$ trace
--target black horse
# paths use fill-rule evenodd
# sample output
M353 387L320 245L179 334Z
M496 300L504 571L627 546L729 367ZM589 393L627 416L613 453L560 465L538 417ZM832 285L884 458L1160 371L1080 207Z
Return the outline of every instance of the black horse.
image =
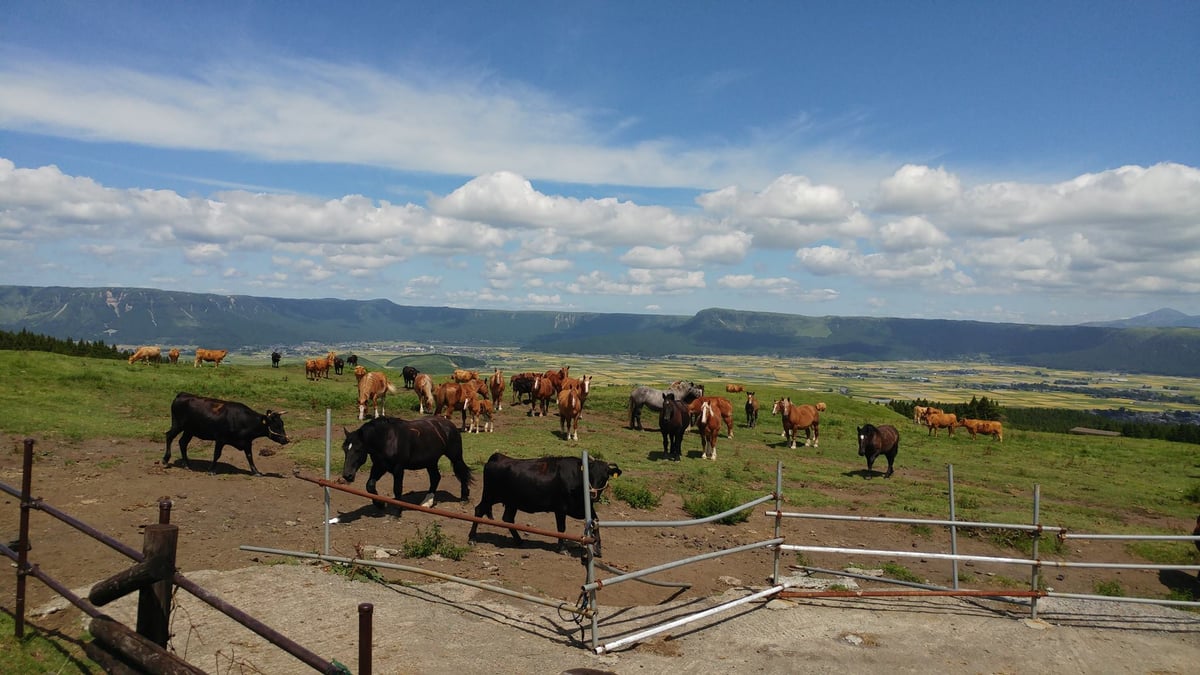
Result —
M450 461L461 488L461 500L468 500L473 479L471 468L463 460L462 434L454 423L443 417L432 417L409 421L387 416L370 420L353 432L344 430L345 436L343 447L345 457L342 479L347 483L352 483L358 470L370 456L372 467L365 487L368 493L377 494L376 483L386 472L393 475L394 497L401 500L404 470L426 469L429 477L429 491L422 505L432 507L440 478L438 464L441 457L446 456ZM375 506L381 509L385 506L384 502L374 501Z
M873 464L880 455L884 455L888 463L888 470L884 475L885 479L893 475L893 463L898 451L899 433L893 425L881 425L877 427L870 424L857 428L858 442L858 454L867 458L867 472L873 472Z
M409 389L413 389L416 376L421 372L416 367L409 365L402 368L402 375L404 383L404 388Z
M350 354L346 359L346 364L353 368L359 366L359 360L356 354Z
M280 364L282 356L278 351L273 351L271 355L271 362L273 368L278 368Z
M692 382L684 382L680 381L674 383L666 390L660 390L642 385L636 386L631 392L628 404L630 414L629 429L642 430L641 417L641 409L644 405L652 410L662 412L664 396L670 393L676 399L686 404L704 395L704 389L702 385L697 385Z
M745 407L745 411L748 427L753 428L756 426L760 407L754 392L748 392Z
M663 452L666 459L673 461L680 461L682 449L682 443L684 435L689 426L691 418L687 403L676 399L674 393L668 392L664 396L659 418L659 426L663 442Z
M335 375L341 375L344 373L344 369L346 362L340 357L335 357L333 364L334 368Z

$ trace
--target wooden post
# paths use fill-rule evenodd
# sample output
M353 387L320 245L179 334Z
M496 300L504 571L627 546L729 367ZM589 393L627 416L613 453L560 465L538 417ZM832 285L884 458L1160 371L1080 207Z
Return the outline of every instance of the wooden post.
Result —
M372 675L373 671L372 658L372 633L373 603L362 603L358 605L359 615L359 675Z
M160 560L167 573L152 585L140 589L138 601L137 632L161 647L165 647L170 637L170 615L178 538L178 526L173 524L153 524L146 527L143 551L146 561Z
M34 439L25 438L24 446L21 497L19 519L18 551L14 627L15 638L24 638L26 591L26 580L28 573L28 551L31 547L29 536L29 510L31 506L31 487Z
M189 664L120 623L108 617L101 616L92 620L89 625L89 632L101 643L111 651L133 662L146 672L159 673L166 675L203 675L205 671Z

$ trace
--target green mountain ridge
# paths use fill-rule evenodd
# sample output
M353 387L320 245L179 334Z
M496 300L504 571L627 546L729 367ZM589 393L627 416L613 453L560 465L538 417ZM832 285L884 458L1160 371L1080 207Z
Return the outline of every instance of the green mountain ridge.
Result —
M125 345L149 344L261 349L282 345L409 342L438 346L509 347L559 354L628 354L648 357L740 353L786 357L809 357L857 361L922 360L979 361L1053 368L1200 376L1200 329L1176 327L1051 326L928 319L827 316L822 317L713 308L688 316L471 309L398 305L387 300L297 299L193 293L141 288L108 287L98 288L0 286L0 329Z

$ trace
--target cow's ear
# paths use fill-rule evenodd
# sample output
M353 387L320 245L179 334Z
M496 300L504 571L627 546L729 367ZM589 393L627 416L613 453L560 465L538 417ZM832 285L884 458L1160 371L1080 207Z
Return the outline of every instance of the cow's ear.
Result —
M623 473L618 466L614 463L610 463L609 466L611 476L619 476Z

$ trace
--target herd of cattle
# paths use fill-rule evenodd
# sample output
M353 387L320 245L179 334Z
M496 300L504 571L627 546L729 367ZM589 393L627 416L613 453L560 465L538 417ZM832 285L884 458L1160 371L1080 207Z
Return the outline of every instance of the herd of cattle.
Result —
M578 441L578 424L591 388L591 376L570 377L568 366L546 371L517 373L506 380L500 368L483 378L476 370L456 369L449 379L435 386L431 377L410 366L401 370L405 388L416 392L422 417L411 422L385 415L384 398L399 391L383 372L366 370L353 355L344 360L331 351L323 357L307 360L304 368L309 379L327 378L330 367L340 374L347 363L352 363L358 387L358 420L365 420L370 407L374 416L355 431L345 433L343 481L350 482L369 456L372 465L366 491L375 495L377 479L391 472L396 496L400 498L404 470L426 469L431 480L426 505L432 505L439 477L437 466L441 456L448 456L461 483L463 500L467 499L474 478L462 459L462 434L493 431L493 416L503 408L506 389L511 391L510 406L529 405L528 416L548 416L550 403L556 402L562 438ZM565 532L565 517L582 518L583 469L578 457L511 458L496 452L485 464L483 496L474 513L490 518L494 504L504 504L503 521L512 523L517 512L555 512L558 532ZM254 462L251 445L255 439L265 437L279 444L288 444L281 411L256 412L245 404L180 392L173 401L163 465L170 465L171 444L177 436L182 465L189 467L187 446L194 437L215 442L209 473L213 473L226 444L244 451L251 474L261 475ZM679 462L684 432L693 427L699 431L703 458L715 461L722 425L728 439L734 434L734 403L727 397L706 395L703 385L678 380L662 391L640 385L631 391L628 404L630 429L641 430L641 408L658 412L664 459ZM785 397L773 402L770 414L780 416L783 441L795 450L802 430L805 446L819 447L820 414L827 409L826 403L802 404ZM886 478L892 476L899 443L899 431L892 425L858 427L858 454L866 459L868 476L878 456L887 458ZM913 422L927 426L932 436L940 429L967 428L973 439L980 433L1002 440L1001 422L963 418L932 407L915 406ZM594 500L620 470L614 463L589 463L590 492ZM759 406L755 393L738 384L727 384L726 393L745 393L744 412L748 428L757 425ZM161 362L161 349L142 346L128 361ZM219 365L227 351L196 349L195 366L209 360ZM169 352L170 363L178 362L178 349ZM272 353L272 366L279 367L279 352ZM461 424L452 422L454 412L461 413ZM263 448L260 455L274 454Z

